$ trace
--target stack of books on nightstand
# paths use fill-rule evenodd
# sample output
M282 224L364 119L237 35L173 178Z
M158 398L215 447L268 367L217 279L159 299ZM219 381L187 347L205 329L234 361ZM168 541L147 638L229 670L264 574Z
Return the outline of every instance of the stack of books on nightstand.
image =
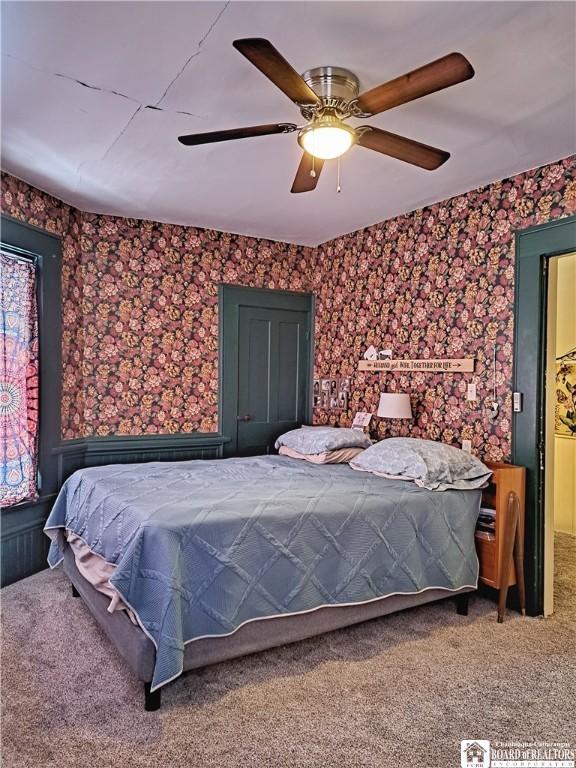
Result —
M496 510L486 507L481 507L476 528L476 536L479 538L490 539L494 539L496 530Z

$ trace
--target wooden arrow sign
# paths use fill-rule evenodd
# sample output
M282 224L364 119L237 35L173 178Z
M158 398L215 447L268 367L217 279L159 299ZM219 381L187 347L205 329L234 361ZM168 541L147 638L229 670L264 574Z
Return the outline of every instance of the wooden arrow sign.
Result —
M357 370L378 372L383 371L422 371L452 373L453 372L473 372L475 359L408 359L404 360L398 359L383 359L381 360L360 360Z

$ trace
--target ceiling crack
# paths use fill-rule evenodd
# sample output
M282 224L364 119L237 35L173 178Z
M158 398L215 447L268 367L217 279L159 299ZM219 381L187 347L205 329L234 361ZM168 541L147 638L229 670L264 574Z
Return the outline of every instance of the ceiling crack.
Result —
M132 122L136 116L140 111L142 109L142 105L139 105L120 132L118 134L114 140L109 146L104 153L101 158L102 161L105 160L108 155L113 148L120 139L125 133Z
M181 110L171 110L154 105L145 105L137 99L121 92L112 89L108 89L88 83L69 75L48 70L32 64L11 54L6 53L2 53L2 55L36 71L50 76L64 79L75 83L85 88L99 92L117 96L136 104L141 108L151 109L185 115L194 117L202 120L204 116Z
M5 52L2 55L34 70L47 75L68 80L88 89L120 97L138 105L122 129L100 158L101 161L105 160L117 143L126 132L133 121L142 109L148 109L186 115L200 119L204 116L185 111L165 109L159 106L172 86L185 70L192 59L200 54L202 45L211 33L232 0L227 1L197 45L199 49L191 55L168 85L162 95L154 105L145 105L138 100L121 92L92 85L66 74L51 71L38 66ZM83 161L78 167L77 172L80 184L82 179L80 172L81 167L89 161Z
M227 0L227 1L203 36L198 43L197 51L191 54L179 71L170 82L154 106L158 107L174 84L184 72L191 61L201 53L201 47L214 29L222 16L230 5L232 0Z
M72 76L56 72L52 72L44 68L32 64L11 54L3 53L2 55L15 61L34 70L51 76L68 80L80 85L88 89L110 94L115 95L135 103L140 103L137 99L115 90L108 89L86 83Z
M159 107L155 105L141 105L146 109L157 111L166 112L172 112L176 114L182 114L187 116L191 116L200 119L204 119L205 116L181 110L168 110L165 108Z

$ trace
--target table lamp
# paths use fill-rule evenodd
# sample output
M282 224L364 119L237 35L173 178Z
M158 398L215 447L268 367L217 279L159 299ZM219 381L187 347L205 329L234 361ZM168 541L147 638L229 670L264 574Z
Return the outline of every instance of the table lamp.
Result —
M403 393L381 393L377 412L377 416L381 418L394 419L413 419L410 399L410 395Z

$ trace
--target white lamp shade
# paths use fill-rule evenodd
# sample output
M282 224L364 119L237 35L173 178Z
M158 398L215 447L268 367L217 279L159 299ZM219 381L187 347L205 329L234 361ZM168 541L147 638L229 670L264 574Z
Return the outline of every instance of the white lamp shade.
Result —
M382 418L397 419L412 419L412 412L409 394L397 393L381 393L377 412L377 416Z

